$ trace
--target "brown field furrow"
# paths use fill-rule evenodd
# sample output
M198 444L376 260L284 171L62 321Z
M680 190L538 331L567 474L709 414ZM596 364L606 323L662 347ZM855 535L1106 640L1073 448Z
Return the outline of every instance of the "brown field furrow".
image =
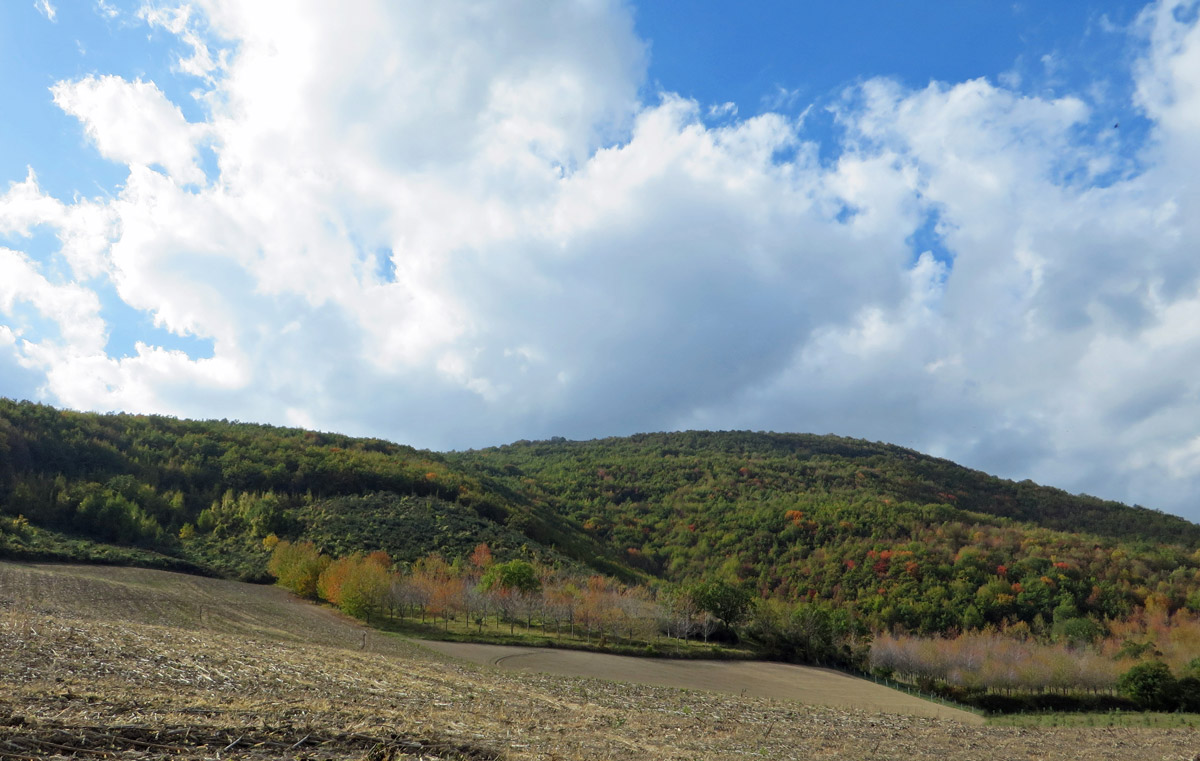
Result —
M658 686L719 692L736 695L786 699L811 704L953 720L969 724L984 724L981 716L921 699L835 670L766 662L683 660L643 658L579 651L453 642L420 641L422 645L447 655L511 670L529 671L566 676L591 677Z
M0 753L16 758L77 754L77 758L110 758L383 759L490 757L568 761L600 759L1037 759L1047 758L1186 761L1200 753L1200 738L1187 729L1028 729L969 725L955 721L804 704L791 700L497 669L450 659L399 638L370 632L330 610L291 599L283 590L134 569L0 564ZM333 741L321 746L278 747L307 737Z
M437 742L423 742L409 738L365 735L360 733L329 735L285 729L281 730L236 728L200 730L191 726L154 728L135 726L76 726L52 722L44 722L27 730L0 727L0 757L11 756L43 757L58 754L129 758L147 754L153 757L184 758L197 755L223 755L227 758L274 758L284 754L302 758L311 754L323 758L336 757L385 759L400 756L433 759L450 758L480 761L491 761L498 757L496 753Z

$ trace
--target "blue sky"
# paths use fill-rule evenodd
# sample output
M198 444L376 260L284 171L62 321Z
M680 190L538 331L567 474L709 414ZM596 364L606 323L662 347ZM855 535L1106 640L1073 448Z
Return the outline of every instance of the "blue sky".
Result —
M887 75L919 88L932 79L952 82L981 77L995 78L1008 71L1035 71L1042 55L1070 55L1074 68L1085 62L1075 56L1122 53L1124 36L1101 33L1102 17L1115 26L1127 25L1144 6L1127 2L1087 3L1013 3L974 1L933 4L918 4L876 0L872 2L821 3L760 2L756 3L700 3L684 15L664 4L639 5L635 12L638 32L651 42L651 80L664 87L705 102L733 101L753 112L782 89L797 92L796 105L804 106L865 78ZM1104 68L1117 73L1117 61L1109 61Z
M694 3L685 14L664 3L633 4L635 31L649 46L648 70L643 87L644 98L667 90L709 105L734 102L743 117L772 110L794 113L830 102L844 89L865 78L887 76L917 88L933 80L952 82L1017 74L1035 89L1084 89L1099 70L1104 78L1127 85L1129 56L1134 45L1123 32L1144 6L1131 2L1031 4L978 1L920 5L880 1L806 4L790 2ZM127 176L122 165L104 161L83 142L78 123L54 106L48 90L56 82L98 73L153 80L192 121L203 117L203 109L187 94L197 86L196 78L171 72L179 47L177 38L134 19L143 2L61 4L51 24L35 2L13 2L0 9L0 97L18 117L0 122L0 170L9 178L18 178L26 166L35 166L42 188L57 195L111 193ZM1046 72L1045 55L1059 62L1053 75ZM810 123L815 132L823 126L819 108ZM1113 109L1113 117L1133 117L1132 109Z
M360 0L335 9L323 2L18 0L0 12L0 293L0 394L75 408L253 420L376 436L442 450L561 435L580 438L691 428L827 432L899 443L998 474L1200 517L1200 260L1194 255L1200 221L1200 29L1194 0L1091 3L694 3L684 15L664 3L584 2L429 3Z

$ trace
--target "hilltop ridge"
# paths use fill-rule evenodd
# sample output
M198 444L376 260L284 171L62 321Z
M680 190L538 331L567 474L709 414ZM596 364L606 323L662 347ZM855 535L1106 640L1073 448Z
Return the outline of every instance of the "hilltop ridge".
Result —
M80 413L0 399L0 516L0 556L121 563L265 580L266 536L310 540L332 556L383 548L401 565L433 552L459 559L482 541L501 559L520 557L641 583L674 584L717 578L742 586L759 598L813 603L847 613L870 628L941 632L1022 621L1036 628L1066 614L1098 621L1123 617L1139 607L1200 610L1200 527L1177 517L1024 482L1014 483L894 445L812 434L686 431L584 441L536 441L462 452L436 453L375 439L227 421L188 421L158 416Z

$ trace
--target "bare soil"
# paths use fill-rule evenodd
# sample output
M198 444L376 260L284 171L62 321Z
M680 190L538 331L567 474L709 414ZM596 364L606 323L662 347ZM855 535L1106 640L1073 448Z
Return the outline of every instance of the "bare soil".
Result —
M790 700L810 704L953 720L978 725L985 723L979 715L931 702L834 670L768 662L640 658L589 652L467 643L419 641L423 645L448 655L503 668L567 676L598 678L648 685L710 691L736 695Z
M800 703L793 700L502 669L465 662L397 637L372 632L330 610L296 600L278 589L138 569L0 564L0 761L49 758L176 759L528 759L565 761L611 759L979 759L1195 759L1200 752L1200 737L1190 729L992 727L947 720Z

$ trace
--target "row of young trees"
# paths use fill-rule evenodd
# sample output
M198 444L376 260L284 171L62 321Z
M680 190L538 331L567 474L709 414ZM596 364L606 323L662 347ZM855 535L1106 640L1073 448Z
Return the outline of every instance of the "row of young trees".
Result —
M954 637L914 637L882 633L875 638L870 649L870 665L876 673L930 689L942 686L959 695L986 692L1005 694L1119 694L1133 701L1138 707L1155 710L1200 711L1200 615L1184 612L1142 611L1124 621L1110 622L1108 635L1090 642L1063 637L1036 637L1023 625L966 632Z
M1004 693L1058 691L1112 691L1121 672L1121 664L1089 648L1075 649L1067 645L1018 639L998 631L968 632L955 638L920 638L882 634L873 639L869 663L878 674L929 687L937 681L968 690L992 690Z
M397 568L383 551L332 558L323 554L310 542L281 541L267 537L272 552L268 568L279 584L302 596L334 603L350 615L369 620L374 615L398 615L439 622L442 626L481 630L488 617L507 624L512 632L519 622L528 628L539 627L547 634L648 643L660 634L679 639L708 639L719 631L728 640L749 609L750 596L734 585L716 581L662 590L636 585L622 585L602 575L579 576L519 559L497 563L487 544L479 544L469 557L448 561L437 553L425 556L407 568Z
M176 557L195 555L192 539L197 536L222 540L243 535L261 538L270 532L295 535L299 527L289 524L289 514L302 503L331 497L382 492L454 501L496 520L506 517L506 505L460 469L449 468L441 455L383 441L228 421L186 421L166 417L80 413L0 398L0 514L23 517L41 528L107 543L147 548Z
M1126 620L1109 622L1104 638L1094 631L1080 637L1067 623L1079 620L1064 606L1055 625L1038 636L1024 622L964 632L953 637L917 637L883 632L874 636L843 609L819 603L788 604L777 600L753 600L742 588L722 582L705 582L684 587L658 588L622 585L600 575L580 576L521 560L496 562L486 544L479 544L469 556L451 561L430 553L407 568L396 567L384 551L329 558L310 543L269 540L272 550L269 568L280 584L305 597L329 601L355 617L397 615L435 622L446 628L481 631L489 617L510 627L541 628L546 634L647 644L662 635L685 640L746 637L765 656L802 662L863 668L929 689L947 688L956 694L1122 694L1143 707L1193 709L1200 692L1200 615L1144 609Z

